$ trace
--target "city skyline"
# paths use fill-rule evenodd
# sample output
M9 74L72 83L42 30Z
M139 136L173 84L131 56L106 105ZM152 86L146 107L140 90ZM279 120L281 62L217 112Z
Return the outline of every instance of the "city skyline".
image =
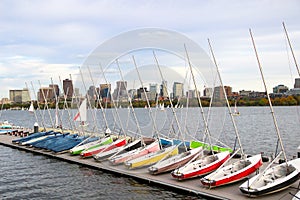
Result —
M111 88L111 84L101 83L96 86L89 86L85 94L77 88L73 88L73 82L69 79L65 79L61 89L58 84L52 83L45 87L45 86L38 88L37 94L32 95L30 90L28 88L9 90L9 101L16 102L27 102L32 100L45 101L45 99L50 100L54 100L58 97L62 98L65 94L65 99L78 98L84 98L84 96L88 95L94 99L101 99L105 101L112 99L122 101L127 101L135 95L137 99L146 100L145 95L147 95L149 100L154 100L158 97L162 100L169 98L173 99L184 98L196 98L196 90L192 89L184 90L184 84L176 81L172 85L171 87L167 87L167 81L163 81L160 83L151 83L147 86L133 88L127 87L127 81L116 81L116 88ZM281 84L274 86L269 94L278 93L292 95L300 95L300 78L295 78L294 87L290 88ZM234 91L230 85L224 85L225 90L227 95L232 96L246 96L250 93L259 93L264 94L264 91L244 90ZM198 91L201 97L209 97L213 90L209 86L202 91ZM214 86L216 93L222 96L221 85ZM0 98L3 102L5 98Z
M1 2L1 16L0 23L1 29L0 54L1 84L0 97L8 97L8 89L25 88L24 82L34 81L35 86L40 80L43 86L52 78L57 81L59 77L67 77L71 74L73 80L80 80L79 68L94 48L113 37L125 32L144 27L156 27L169 30L173 30L183 34L201 46L206 53L210 55L207 42L207 38L211 39L212 44L221 73L224 84L232 86L237 91L242 89L262 91L263 87L250 39L248 29L252 28L253 33L269 90L275 85L282 84L292 87L294 78L298 77L286 41L281 22L285 22L294 50L297 59L300 54L300 31L299 12L300 2L296 0L289 0L285 2L277 0L261 1L257 0L244 2L234 0L226 1L198 1L194 0L182 1L177 0L158 2L154 0L130 1L131 2L119 0L88 2L82 0L72 1L67 0L46 2L5 0ZM212 12L219 15L211 15Z

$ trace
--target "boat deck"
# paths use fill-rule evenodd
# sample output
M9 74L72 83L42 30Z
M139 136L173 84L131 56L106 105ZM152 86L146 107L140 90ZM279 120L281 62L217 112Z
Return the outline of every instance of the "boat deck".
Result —
M152 175L148 173L147 168L143 168L130 170L123 165L113 166L107 161L100 162L96 162L93 158L83 159L78 156L73 156L68 153L59 154L55 154L51 152L14 144L10 141L17 138L15 136L5 135L0 135L0 144L3 145L43 155L48 156L65 161L82 165L96 169L118 174L124 176L131 177L150 184L157 184L168 188L177 192L182 191L207 198L224 199L250 199L246 196L240 192L238 187L244 181L225 186L209 189L203 186L198 178L188 180L180 181L176 180L168 173L163 174L159 175ZM297 182L287 189L280 192L268 195L254 198L257 199L273 199L288 200L292 199L292 195L288 193L296 194L298 190L297 189L299 183ZM262 168L262 169L268 165L265 163Z

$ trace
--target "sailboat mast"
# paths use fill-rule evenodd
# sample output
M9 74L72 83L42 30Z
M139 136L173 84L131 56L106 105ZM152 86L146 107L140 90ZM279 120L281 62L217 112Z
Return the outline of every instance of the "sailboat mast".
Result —
M31 97L29 88L28 87L27 82L25 82L26 87L28 91L29 97L31 101L31 105L33 105L33 101ZM33 108L33 112L37 123L39 123L37 115L35 110ZM1 108L1 112L2 110L4 108ZM3 101L2 104L3 106ZM0 116L1 118L1 114Z
M104 114L104 110L100 101L100 95L97 90L96 87L95 83L93 79L91 71L89 67L90 66L87 66L90 78L92 82L93 86L95 90L97 102L98 105L100 105L100 107L105 124L107 130L108 126L109 128L108 124L105 113ZM95 113L95 117L96 123L98 120L97 121L97 116ZM96 124L96 130L98 133L98 131L97 122Z
M123 134L126 135L125 130L124 130L122 121L119 114L117 106L116 106L113 98L112 97L112 101L111 101L113 105L114 109L116 113L117 118L120 124L120 127ZM105 81L106 84L109 85L109 83L106 77L103 69L101 65L100 66L101 72ZM115 117L114 119L115 123L116 123ZM113 111L112 114L113 116Z
M59 100L56 89L54 86L53 80L51 76L51 82L53 91L55 98L55 128L62 127L62 121L60 117L59 116Z
M167 96L169 100L169 104L170 102L172 112L178 127L179 132L182 138L184 146L187 152L187 147L185 143L183 134L181 128L180 124L177 117L176 113L174 109L172 101L167 92ZM165 88L165 83L164 79L165 80L162 73L158 60L154 51L153 50L153 55L155 59L155 61L159 71L159 73L163 82L163 88Z
M43 89L41 90L44 101L45 106L44 107L44 112L46 108L47 111L50 119L50 122L53 129L55 127L50 111L48 107L48 103L47 98L49 98L49 89L47 89L47 94L46 96ZM42 87L40 80L38 80L38 82L40 86L41 89Z
M204 114L204 111L200 97L197 86L193 71L189 56L187 50L186 46L184 43L184 47L187 58L188 63L190 71L192 78L196 93L196 96L201 110L201 114L204 124L205 128L204 133L205 136L208 135L208 138L209 144L213 154L214 154L213 148L212 147L211 136L208 124L208 122Z
M88 104L88 106L91 110L92 108L92 106L91 101L95 99L91 99L90 95L88 93L86 85L84 80L85 80L83 76L83 74L81 69L79 66L80 77L81 75L82 82L85 92ZM96 114L93 112L91 112L93 121L94 123L93 130L97 130L95 131L98 132L97 122L96 118Z
M125 86L126 92L130 107L130 108L132 111L133 116L136 124L137 126L138 133L141 137L142 136L142 132L140 126L136 115L134 109L132 102L132 98L129 95L126 84ZM120 75L121 78L124 83L125 81L125 80L122 72L120 66L118 59L115 60L117 61L115 61L117 65ZM143 139L142 142L144 142Z
M232 123L233 123L234 129L237 137L241 152L241 153L244 157L244 154L241 141L239 135L237 127L233 116L232 113L229 102L227 96L222 80L219 70L219 68L217 64L216 59L214 55L214 54L209 38L208 41L210 49L213 59L218 75L221 85L221 86L223 90L224 96L227 104L227 108L228 108Z
M152 113L151 105L150 105L148 97L143 83L140 75L136 61L133 55L132 57L133 61L138 77L141 85L143 89L143 91L145 95L146 100L148 108L149 108L149 112L151 119L152 123L153 121L153 126L155 134L155 137L156 135L159 140L160 137L159 132L155 121ZM160 144L161 146L161 141Z
M274 112L270 97L267 89L264 77L258 55L255 44L251 29L249 29L249 31L251 38L252 42L256 57L260 71L260 72L263 82L266 94L268 99L269 105L272 115L276 131L280 144L281 148L283 152L283 155L286 162L287 160L287 159L283 144L280 134L279 128L278 127L276 118Z
M37 104L40 116L41 116L42 121L42 125L45 131L46 131L45 122L44 115L41 114L41 111L39 101L36 95L36 94L32 81L31 83L32 89L34 96L34 97L37 101Z
M68 87L66 92L65 90L62 83L61 77L59 75L59 81L61 89L62 87L64 99L64 104L63 108L67 111L68 115L68 119L70 126L69 128L71 129L75 129L75 130L77 129L75 124L74 122L72 123L70 111L68 107L67 99L67 95L65 94L68 94L69 89ZM71 78L70 80L72 80Z
M300 76L300 72L296 59L296 57L295 57L293 49L288 35L284 22L282 22L286 37L287 37L287 39L291 52L296 66L299 77Z

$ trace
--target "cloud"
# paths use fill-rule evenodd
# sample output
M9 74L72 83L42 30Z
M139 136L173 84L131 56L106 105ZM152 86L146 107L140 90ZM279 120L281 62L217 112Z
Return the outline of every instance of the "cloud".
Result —
M69 74L76 72L78 69L78 67L75 67L74 64L55 64L45 63L43 59L37 58L31 58L17 55L17 56L1 58L0 69L1 67L1 77L0 75L2 85L1 96L4 97L8 97L8 92L9 90L26 88L26 82L28 85L30 90L32 90L31 83L32 82L36 91L40 88L39 81L42 86L48 86L51 82L51 77L54 81L54 83L59 84L59 77L61 77L61 80L69 78Z
M143 27L157 27L170 30L174 30L182 33L196 42L209 54L208 46L206 38L211 38L225 84L233 86L236 90L245 89L260 90L259 84L254 84L257 80L256 62L251 45L248 28L252 28L260 55L263 62L266 76L273 76L270 85L281 82L288 83L282 76L289 73L287 68L290 64L287 58L286 45L281 22L285 21L296 54L299 58L300 50L299 1L291 0L287 3L279 0L253 1L202 1L192 0L182 1L178 0L168 1L149 0L135 1L115 0L109 1L63 0L41 1L35 0L27 1L3 0L0 6L0 64L1 70L6 72L1 74L1 84L12 88L23 85L24 77L28 77L35 82L35 78L47 77L45 81L54 74L67 74L71 73L78 74L78 67L83 63L85 58L100 44L121 33ZM15 74L9 73L11 69L17 70Z

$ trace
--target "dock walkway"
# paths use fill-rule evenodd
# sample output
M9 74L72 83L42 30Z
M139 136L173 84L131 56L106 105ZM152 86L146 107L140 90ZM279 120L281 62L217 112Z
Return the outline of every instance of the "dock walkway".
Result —
M153 175L149 174L147 168L143 168L130 170L123 165L113 166L107 161L100 162L96 162L93 158L83 159L78 156L74 156L67 153L61 154L54 154L54 153L18 145L12 143L12 140L17 138L9 135L0 135L0 144L6 146L23 150L47 156L65 161L82 165L96 169L118 174L124 176L131 177L150 184L157 184L168 188L176 192L183 191L190 193L194 195L201 196L206 198L223 199L235 199L240 200L247 199L251 199L240 192L238 187L244 181L236 183L211 189L209 189L203 186L198 178L188 180L180 181L176 180L168 173L163 174L159 175ZM292 195L288 193L294 194L297 192L298 182L289 188L280 192L265 196L254 198L257 199L288 200L292 199ZM266 165L264 163L264 168Z

